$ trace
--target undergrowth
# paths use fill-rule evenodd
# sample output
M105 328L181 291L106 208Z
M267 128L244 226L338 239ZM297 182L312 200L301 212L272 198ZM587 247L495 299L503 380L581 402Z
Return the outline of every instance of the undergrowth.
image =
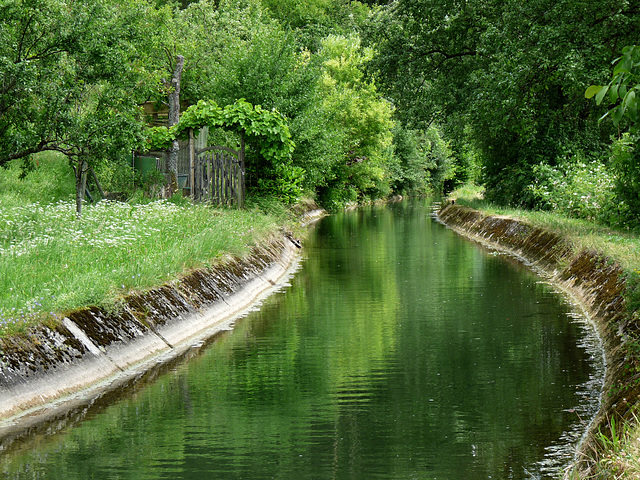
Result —
M593 454L594 459L591 470L587 473L580 473L574 469L568 469L564 476L564 480L592 479L602 480L606 479L615 480L637 480L640 476L640 443L638 437L638 418L635 409L631 421L622 421L612 418L609 423L611 432L605 434L601 430L596 434L597 450Z

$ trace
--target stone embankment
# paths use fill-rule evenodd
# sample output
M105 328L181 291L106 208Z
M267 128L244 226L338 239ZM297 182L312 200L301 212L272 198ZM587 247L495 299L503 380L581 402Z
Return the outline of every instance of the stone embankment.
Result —
M514 219L500 216L487 216L464 206L449 204L440 209L437 215L442 222L458 233L495 249L506 251L519 257L563 289L586 309L598 329L605 351L606 372L599 413L592 421L576 456L579 460L593 458L596 447L596 433L608 432L611 418L626 418L631 412L630 406L638 400L640 378L636 362L626 344L629 340L628 333L637 330L628 312L624 300L625 281L622 268L596 251L577 251L568 241L557 235ZM588 462L582 466L588 468Z
M157 366L187 355L189 351L224 330L229 330L237 316L269 293L297 262L300 243L286 234L264 246L256 247L248 257L227 259L214 267L193 271L176 280L149 291L131 293L111 308L89 307L71 312L58 324L42 326L24 336L0 339L0 451L21 437L43 429L56 430L55 422L66 424L69 412L84 409L106 393L130 384ZM302 222L309 223L320 216L320 211L301 214Z

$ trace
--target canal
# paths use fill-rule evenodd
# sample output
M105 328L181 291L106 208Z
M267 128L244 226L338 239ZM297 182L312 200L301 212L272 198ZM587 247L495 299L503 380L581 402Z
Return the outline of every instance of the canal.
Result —
M458 237L431 217L429 201L412 201L381 207L364 208L327 217L316 225L304 245L305 260L288 285L187 362L177 364L153 381L136 386L110 405L89 410L81 422L54 435L38 435L0 456L0 471L5 479L504 479L558 478L558 470L572 459L572 451L598 405L603 366L597 340L587 321L547 284L513 259L484 250Z

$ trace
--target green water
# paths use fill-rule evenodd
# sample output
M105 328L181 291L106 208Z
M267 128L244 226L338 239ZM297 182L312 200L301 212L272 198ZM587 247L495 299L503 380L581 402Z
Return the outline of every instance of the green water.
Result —
M430 218L427 201L357 210L326 218L316 226L305 247L306 260L285 288L188 362L182 363L152 382L137 387L110 406L89 411L83 422L56 435L37 437L1 456L0 471L6 478L51 479L503 479L557 478L557 469L571 459L571 451L596 407L601 370L598 349L586 326L552 289L513 260L487 252L460 238Z

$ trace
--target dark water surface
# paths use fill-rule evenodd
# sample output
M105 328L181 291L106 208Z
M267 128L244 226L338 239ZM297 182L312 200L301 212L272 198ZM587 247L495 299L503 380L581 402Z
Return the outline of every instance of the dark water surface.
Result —
M118 402L89 415L83 423L58 435L36 438L0 458L0 473L8 478L41 479L499 479L557 478L559 467L571 459L571 444L578 440L597 405L601 368L600 354L588 327L552 289L511 259L489 253L460 238L430 218L428 202L415 202L353 211L323 219L305 244L307 259L285 290L275 295L193 359L172 369L153 383L135 389Z

